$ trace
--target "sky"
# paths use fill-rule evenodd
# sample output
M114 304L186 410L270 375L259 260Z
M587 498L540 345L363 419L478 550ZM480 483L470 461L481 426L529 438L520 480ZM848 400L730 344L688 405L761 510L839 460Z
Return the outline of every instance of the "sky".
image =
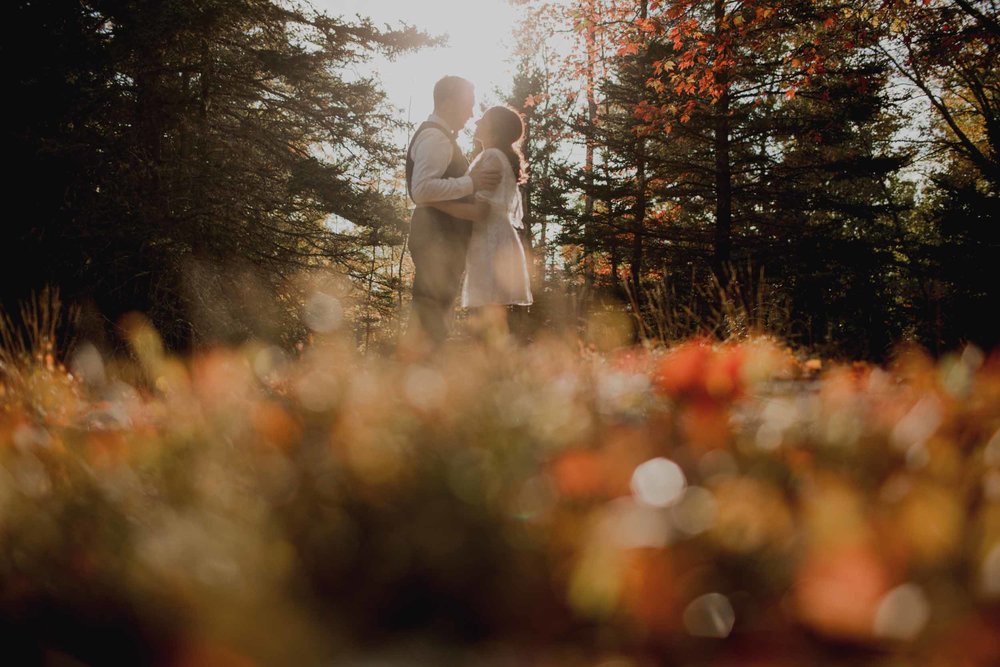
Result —
M334 16L352 17L358 14L370 17L377 26L397 27L401 21L433 34L448 34L449 41L446 47L428 48L400 56L393 63L379 58L375 66L391 104L401 109L401 114L415 123L422 121L432 110L432 91L434 83L443 76L450 74L466 77L476 85L477 104L498 102L494 89L508 90L512 79L511 48L517 11L505 0L312 0L315 6Z

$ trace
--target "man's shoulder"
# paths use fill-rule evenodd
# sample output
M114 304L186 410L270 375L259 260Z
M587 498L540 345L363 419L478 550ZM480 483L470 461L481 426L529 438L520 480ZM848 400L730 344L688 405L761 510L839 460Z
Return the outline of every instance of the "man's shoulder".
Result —
M425 132L429 130L433 130L435 135L439 135L451 142L455 135L442 120L432 116L421 123L416 132L418 134Z
M411 141L411 145L415 146L429 140L437 144L442 144L446 143L450 145L452 141L451 137L443 127L435 123L428 121L424 121L417 129Z

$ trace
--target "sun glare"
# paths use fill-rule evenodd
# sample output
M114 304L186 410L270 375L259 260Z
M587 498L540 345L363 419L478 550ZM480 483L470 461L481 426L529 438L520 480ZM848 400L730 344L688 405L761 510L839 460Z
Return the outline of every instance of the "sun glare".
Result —
M427 48L399 57L393 63L380 58L374 65L392 104L398 107L414 122L419 122L432 111L431 93L434 83L442 76L452 74L465 77L475 84L478 104L485 105L497 102L510 87L516 11L506 0L428 0L419 3L408 0L384 0L374 3L363 0L317 0L316 7L334 15L352 16L356 14L369 17L378 25L398 26L400 22L412 25L432 35L448 35L448 44L442 47Z

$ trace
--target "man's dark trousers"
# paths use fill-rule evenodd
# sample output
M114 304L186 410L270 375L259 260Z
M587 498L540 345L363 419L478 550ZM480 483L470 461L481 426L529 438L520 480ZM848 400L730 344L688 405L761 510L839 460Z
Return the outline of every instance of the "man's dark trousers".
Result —
M449 322L455 300L461 288L467 250L471 233L471 223L451 216L437 209L418 205L412 214L409 247L415 270L413 290L413 315L417 317L420 326L436 347L447 338ZM408 191L412 191L413 158L410 154L414 141L421 132L434 128L442 130L452 143L452 159L442 178L457 178L465 175L469 164L450 131L431 122L425 122L415 132L406 156L406 172Z

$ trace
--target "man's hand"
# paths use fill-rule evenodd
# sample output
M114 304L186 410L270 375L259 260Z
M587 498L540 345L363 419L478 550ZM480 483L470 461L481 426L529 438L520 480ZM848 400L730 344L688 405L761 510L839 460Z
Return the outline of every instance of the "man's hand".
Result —
M495 169L485 169L478 165L469 173L473 183L474 192L478 192L484 190L492 190L500 183L501 177L499 170Z

